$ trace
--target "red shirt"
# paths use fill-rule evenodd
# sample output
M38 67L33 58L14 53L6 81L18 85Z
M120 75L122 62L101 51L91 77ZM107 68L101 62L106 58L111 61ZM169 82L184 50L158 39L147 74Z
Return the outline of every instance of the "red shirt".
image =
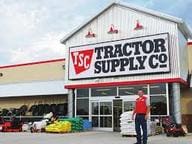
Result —
M135 104L135 113L137 113L138 115L138 113L142 114L146 114L147 112L147 97L143 96L142 96L138 98L137 97Z

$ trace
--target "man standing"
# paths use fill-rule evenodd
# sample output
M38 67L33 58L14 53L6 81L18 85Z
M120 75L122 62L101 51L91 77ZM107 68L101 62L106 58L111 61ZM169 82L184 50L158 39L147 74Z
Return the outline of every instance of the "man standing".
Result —
M132 119L134 119L134 115L135 117L135 128L137 136L136 135L137 141L135 144L142 144L143 141L143 144L147 144L147 120L149 116L150 109L149 98L148 99L145 95L144 97L144 92L141 90L138 91L138 96L140 96L136 99L135 106L135 107L133 111ZM141 140L141 131L140 127L142 128L143 134L143 140Z

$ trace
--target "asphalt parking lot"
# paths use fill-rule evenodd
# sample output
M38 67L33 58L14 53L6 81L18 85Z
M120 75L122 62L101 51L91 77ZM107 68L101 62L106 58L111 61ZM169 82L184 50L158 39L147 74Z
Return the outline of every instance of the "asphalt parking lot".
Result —
M20 133L0 133L0 144L133 144L135 141L135 137L123 137L119 134L121 133L111 132L106 132L91 131L87 132L76 133L60 134L40 133L28 133L24 132ZM192 134L189 134L185 137L180 137L176 138L172 137L167 137L164 135L150 136L148 142L148 144L192 144Z

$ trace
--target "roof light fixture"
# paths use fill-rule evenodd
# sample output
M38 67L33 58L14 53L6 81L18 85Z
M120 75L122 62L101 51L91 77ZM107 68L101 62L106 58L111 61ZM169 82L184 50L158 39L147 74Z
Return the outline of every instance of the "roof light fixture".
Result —
M95 33L93 33L91 28L90 28L87 33L85 37L87 38L91 38L96 36Z
M118 33L118 29L115 28L113 24L111 24L111 26L108 32L108 34L117 34Z
M136 22L136 26L135 26L134 30L139 30L143 29L143 27L140 23L138 19Z

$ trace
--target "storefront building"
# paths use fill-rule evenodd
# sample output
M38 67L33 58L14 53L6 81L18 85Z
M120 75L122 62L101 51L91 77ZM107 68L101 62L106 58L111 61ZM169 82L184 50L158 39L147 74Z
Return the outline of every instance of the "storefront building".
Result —
M182 114L190 114L186 107L186 102L181 101L186 98L181 96L185 93L189 96L191 89L189 88L191 71L190 64L189 47L187 47L188 39L192 39L192 35L186 25L181 19L154 11L122 3L112 3L94 17L74 31L62 39L61 43L65 44L67 48L66 58L65 79L66 84L65 88L69 89L68 104L68 112L69 116L78 116L91 120L95 129L100 129L114 131L119 131L119 117L122 112L132 110L134 106L134 102L137 96L138 89L143 89L146 95L150 98L151 110L151 118L153 119L162 116L173 115L177 123L182 123Z
M67 115L67 99L68 93L67 89L64 89L63 86L65 84L64 79L64 65L65 59L55 59L53 60L41 61L21 64L2 66L0 68L0 74L1 72L0 81L0 116L24 116L22 117L29 116L42 116L47 113L56 109L59 111L58 115ZM21 113L19 112L22 107L25 108L25 112Z

